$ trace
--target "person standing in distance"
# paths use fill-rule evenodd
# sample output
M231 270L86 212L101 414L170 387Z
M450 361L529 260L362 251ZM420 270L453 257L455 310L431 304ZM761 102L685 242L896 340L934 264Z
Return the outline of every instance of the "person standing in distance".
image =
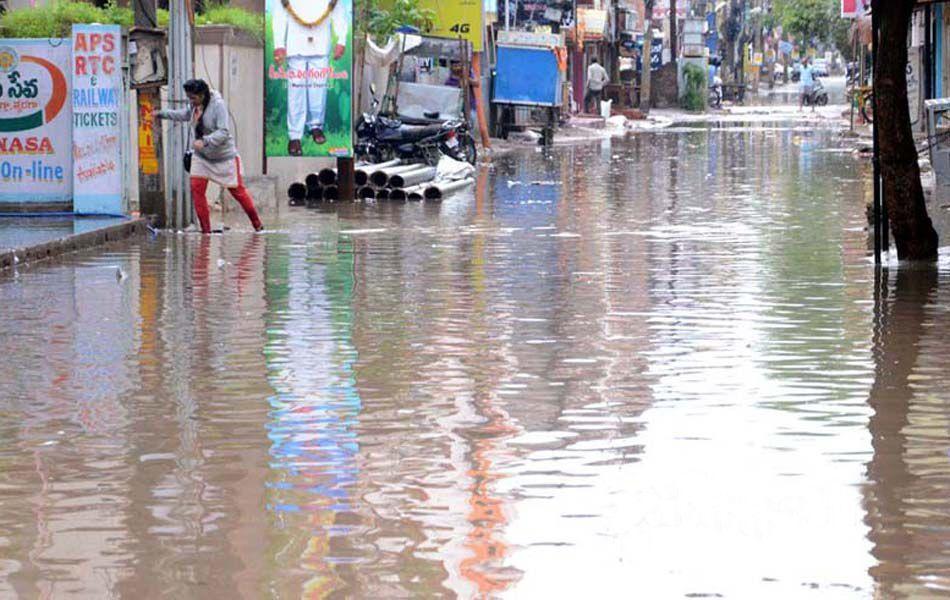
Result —
M609 78L605 69L599 64L597 59L593 58L588 68L587 77L587 93L585 97L585 110L589 111L590 100L594 100L595 104L595 113L599 107L605 85L609 82Z
M274 45L274 62L279 67L286 64L288 72L287 114L288 134L288 155L302 156L302 137L307 131L317 145L323 145L326 141L324 130L327 94L330 72L332 33L336 34L338 42L332 49L332 57L335 61L344 55L349 26L343 0L275 0L272 18Z

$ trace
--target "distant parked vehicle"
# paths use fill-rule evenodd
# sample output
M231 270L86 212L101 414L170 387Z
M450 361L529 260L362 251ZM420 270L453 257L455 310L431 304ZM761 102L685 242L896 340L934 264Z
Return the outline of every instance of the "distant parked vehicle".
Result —
M815 75L819 77L825 77L829 76L829 69L827 61L823 59L815 59L813 66L813 70Z
M828 94L819 78L815 77L811 93L804 98L804 106L824 106L828 104L829 99Z

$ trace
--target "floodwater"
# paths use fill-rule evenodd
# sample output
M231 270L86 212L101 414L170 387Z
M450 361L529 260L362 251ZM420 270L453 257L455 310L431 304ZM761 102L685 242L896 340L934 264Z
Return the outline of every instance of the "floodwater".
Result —
M294 209L263 236L249 234L246 223L222 236L157 236L19 269L0 283L0 598L132 598L935 598L950 595L950 271L874 270L864 229L869 165L849 151L833 130L759 122L752 127L690 128L502 157L479 175L477 189L441 203Z

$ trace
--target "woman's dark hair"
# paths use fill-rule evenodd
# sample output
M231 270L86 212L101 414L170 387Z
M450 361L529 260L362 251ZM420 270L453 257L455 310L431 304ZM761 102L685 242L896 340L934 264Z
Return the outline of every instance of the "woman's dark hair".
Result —
M183 84L183 88L186 93L201 96L202 100L202 108L207 109L211 96L210 87L203 79L190 79ZM204 136L204 127L200 118L196 125L195 136L200 139Z

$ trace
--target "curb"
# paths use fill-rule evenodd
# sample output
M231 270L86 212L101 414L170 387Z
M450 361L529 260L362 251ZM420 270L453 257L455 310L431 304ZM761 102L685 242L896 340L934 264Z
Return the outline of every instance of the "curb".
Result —
M66 254L147 233L147 221L142 217L91 231L68 236L40 244L26 247L4 250L0 250L0 272L18 265L44 260Z

